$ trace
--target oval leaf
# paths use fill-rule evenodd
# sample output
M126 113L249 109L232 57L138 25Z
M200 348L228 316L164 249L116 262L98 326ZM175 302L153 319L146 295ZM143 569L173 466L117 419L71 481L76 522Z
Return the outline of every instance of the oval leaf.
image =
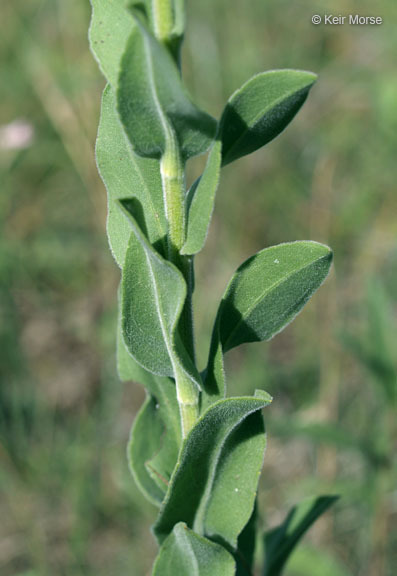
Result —
M296 316L327 277L332 261L332 251L326 246L312 241L301 241L299 242L287 243L265 249L250 258L239 267L228 286L219 309L219 334L223 350L225 352L243 343L268 340L288 325Z
M244 343L269 340L288 325L296 316L327 277L332 261L332 251L326 246L310 240L283 244L262 250L242 264L236 272L228 286L219 308L214 328L204 383L206 394L203 399L204 406L224 395L225 388L223 362L223 355L229 350Z
M160 158L176 137L184 159L203 153L209 148L215 135L217 123L214 119L200 110L193 104L184 87L177 66L168 50L154 38L141 22L132 32L122 59L117 98L120 117L130 141L136 153L145 157Z
M120 210L116 200L134 196L138 213L138 206L141 213L140 224L151 244L155 244L161 253L166 253L166 244L167 224L164 210L163 195L159 165L158 161L137 156L133 151L130 144L123 131L117 114L115 98L112 88L108 85L105 89L103 95L100 121L96 146L96 154L98 169L107 190L108 202L107 232L112 253L118 265L122 269L131 232L131 228L127 220Z
M153 571L153 576L234 576L235 572L235 564L233 558L225 548L200 536L192 531L184 523L179 523L174 528L172 532L161 547L159 555L155 563Z
M209 155L205 169L202 175L193 185L189 193L187 201L188 206L187 235L185 244L182 248L181 253L187 255L194 255L201 251L205 243L213 211L216 192L219 183L221 163L221 145L220 141L216 141Z
M251 516L254 506L259 475L262 467L266 441L263 420L260 410L269 404L271 397L264 393L257 397L225 399L212 405L196 423L183 443L177 465L167 494L153 530L161 543L178 522L184 522L199 534L213 539L220 538L235 549L238 537Z
M178 322L186 299L186 283L180 271L172 264L164 259L149 243L139 228L134 218L128 209L128 203L121 201L121 205L131 227L132 232L127 251L123 270L121 290L121 317L122 335L128 351L139 364L149 371L159 376L174 377L175 371L181 369L196 385L200 387L200 377L194 365L183 346L177 332Z
M256 75L235 92L229 100L223 113L220 125L220 133L222 141L223 166L262 147L280 134L291 121L305 101L309 91L316 79L316 75L310 72L291 70L275 70Z

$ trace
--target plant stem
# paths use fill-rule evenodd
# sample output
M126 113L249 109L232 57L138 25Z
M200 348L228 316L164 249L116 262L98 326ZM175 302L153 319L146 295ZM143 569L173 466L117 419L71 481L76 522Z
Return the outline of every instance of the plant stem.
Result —
M180 412L183 438L185 438L197 420L199 404L199 394L196 386L182 371L179 367L175 367L175 375L177 398Z
M152 0L152 11L155 34L158 39L167 45L171 37L174 26L174 13L172 0Z
M182 256L179 252L185 241L186 226L185 209L185 178L184 165L176 138L170 129L168 136L168 143L166 151L161 160L160 166L164 199L168 224L168 259L178 267L184 276L187 287L187 297L181 316L179 330L182 341L193 362L195 362L192 301L193 285L193 263L192 258ZM185 437L198 418L199 392L196 386L178 366L174 366L177 397L180 409L183 437Z
M179 252L184 243L185 237L185 185L184 166L176 139L175 135L169 130L167 141L167 148L161 160L160 166L163 190L164 199L168 224L168 256L170 261L177 263Z

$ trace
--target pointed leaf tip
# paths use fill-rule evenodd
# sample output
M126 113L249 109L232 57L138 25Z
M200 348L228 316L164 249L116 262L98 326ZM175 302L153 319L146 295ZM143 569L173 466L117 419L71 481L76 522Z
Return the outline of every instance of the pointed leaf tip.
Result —
M220 127L223 147L223 166L257 150L272 140L282 132L295 116L305 101L310 89L316 80L316 75L310 72L293 70L275 70L256 75L232 95L228 102L221 119Z
M300 241L280 245L265 249L250 258L239 267L229 283L219 307L214 327L205 379L205 389L207 393L203 401L211 403L224 393L224 380L223 355L229 350L244 343L269 340L286 327L300 312L328 275L332 261L332 252L328 246L313 241Z
M222 301L219 313L220 317L219 327L221 341L225 352L243 343L268 340L278 333L294 319L328 275L332 260L332 251L326 246L310 240L283 244L262 250L241 265L230 282Z

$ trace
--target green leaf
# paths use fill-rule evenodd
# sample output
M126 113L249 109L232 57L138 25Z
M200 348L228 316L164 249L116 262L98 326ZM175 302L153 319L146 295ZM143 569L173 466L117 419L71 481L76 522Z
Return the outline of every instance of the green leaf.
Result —
M265 551L266 555L265 559L264 576L280 576L283 572L286 563L290 555L302 537L312 525L329 507L335 503L338 498L337 496L324 496L306 500L293 508L283 523L278 527L265 534Z
M328 275L332 259L332 252L327 246L314 242L303 241L283 244L262 250L242 264L236 272L229 284L221 302L214 328L205 383L207 394L215 399L217 395L224 393L223 363L223 354L229 350L244 343L268 340L288 325L302 309L313 294L320 286Z
M177 140L184 159L203 153L209 148L215 135L217 123L214 119L197 108L190 99L182 83L178 68L168 50L154 38L141 22L131 33L122 61L117 98L119 114L130 141L136 153L144 157L161 158L167 148L174 147Z
M159 382L157 397L148 395L133 423L128 448L128 453L130 469L138 486L143 494L154 504L159 506L163 500L169 485L170 478L177 461L181 438L179 419L179 411L175 391L175 385L171 380L157 378L163 382Z
M183 443L177 465L171 480L170 486L153 530L161 543L178 522L184 522L200 535L226 543L234 549L237 545L237 538L250 518L254 507L258 480L262 466L266 441L261 410L270 403L271 397L264 392L255 397L231 398L219 401L211 406L198 420Z
M103 74L115 90L117 85L121 59L125 50L128 40L134 27L136 26L132 17L128 10L129 0L91 0L92 10L92 14L89 35L91 49L98 63Z
M234 576L235 572L235 564L233 558L225 548L195 533L182 523L178 523L161 548L153 570L153 576Z
M221 162L221 145L220 141L216 141L213 146L209 155L206 167L202 175L193 185L189 193L187 201L189 208L188 212L187 231L186 241L181 251L182 254L193 255L201 251L205 243L213 211L216 191L219 183Z
M123 382L127 382L131 381L139 383L152 392L152 390L154 375L146 370L136 362L132 356L128 352L122 335L121 318L120 316L118 325L117 342L117 369L119 378ZM120 288L120 294L121 292L121 286Z
M234 556L236 561L237 570L236 571L236 576L252 576L254 569L254 563L256 542L257 522L257 505L255 505L253 512L249 521L240 535L239 534L237 549Z
M141 366L154 374L161 376L174 377L176 370L182 370L191 381L200 387L200 377L177 334L177 327L186 297L186 283L180 271L171 263L165 260L149 243L139 228L134 217L128 210L129 206L122 201L121 205L130 225L132 231L123 268L121 298L121 322L123 338L128 351Z
M306 100L309 91L316 79L316 75L309 72L292 70L275 70L256 75L235 92L229 100L223 114L220 125L220 133L222 140L223 166L262 147L280 134L291 121Z
M148 392L146 399L134 421L131 432L128 453L130 469L138 486L147 499L156 505L160 505L165 495L172 472L175 467L181 442L181 434L179 408L176 396L175 384L172 380L153 375L138 364L127 351L121 332L121 326L119 326L117 344L117 360L119 376L122 381L135 381L144 385Z
M115 259L119 266L123 266L128 243L131 233L131 228L127 220L120 210L117 200L123 198L130 198L135 205L135 212L140 214L140 226L144 231L150 243L156 245L160 253L165 253L166 245L167 224L164 210L162 186L159 165L158 161L137 156L132 150L131 146L122 129L115 107L115 99L113 91L108 84L103 93L101 115L96 146L96 153L98 168L108 194L108 208L107 229L110 246Z

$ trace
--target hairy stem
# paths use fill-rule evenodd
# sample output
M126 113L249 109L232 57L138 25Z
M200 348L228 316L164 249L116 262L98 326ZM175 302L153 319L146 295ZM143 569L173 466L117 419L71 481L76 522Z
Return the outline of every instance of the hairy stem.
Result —
M192 258L182 256L179 252L185 242L186 228L185 205L185 178L184 163L181 157L179 147L176 139L170 130L166 151L161 160L161 174L164 199L168 224L168 259L180 269L184 276L187 286L187 295L179 326L179 330L182 341L193 362L195 361L192 302L193 284L193 263ZM197 419L199 402L199 391L192 381L176 366L175 375L178 401L180 408L183 436L185 437Z
M166 44L168 43L172 35L174 24L174 13L172 0L152 0L152 11L155 34L158 39Z
M168 224L168 256L170 261L177 263L179 252L183 245L185 240L185 183L184 166L176 139L173 134L169 134L167 148L161 160L160 166L164 199Z
M175 372L176 389L181 419L183 439L185 438L197 420L199 407L199 392L196 386L182 371L179 367L176 367Z

